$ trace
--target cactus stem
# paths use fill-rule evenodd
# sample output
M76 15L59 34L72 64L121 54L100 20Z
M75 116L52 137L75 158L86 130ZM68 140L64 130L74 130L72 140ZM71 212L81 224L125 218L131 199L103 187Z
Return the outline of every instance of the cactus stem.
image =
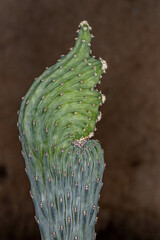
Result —
M56 64L46 69L42 75L35 80L22 101L17 124L20 134L20 139L22 143L22 154L25 159L26 166L31 185L31 190L30 194L35 206L36 217L35 218L40 228L42 240L63 239L81 240L83 239L92 240L94 237L95 218L97 214L99 193L102 186L102 177L104 169L104 164L103 151L98 141L92 139L96 130L95 123L101 119L102 115L98 108L104 103L106 99L104 95L96 89L97 83L101 84L100 79L107 68L106 62L100 58L95 60L95 56L91 56L92 51L90 49L92 36L90 32L91 28L87 21L82 21L79 26L78 37L74 47L70 49L69 54L61 56Z

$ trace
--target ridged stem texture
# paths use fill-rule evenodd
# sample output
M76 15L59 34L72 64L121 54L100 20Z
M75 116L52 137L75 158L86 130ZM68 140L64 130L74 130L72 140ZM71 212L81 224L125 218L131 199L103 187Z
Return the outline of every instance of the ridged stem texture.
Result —
M101 118L101 113L98 108L105 100L105 96L96 89L96 84L99 83L101 76L107 67L106 62L91 55L90 44L92 36L90 32L91 28L87 22L84 21L79 24L78 36L74 47L70 49L69 53L60 57L56 64L47 69L35 80L22 101L19 113L18 126L22 148L22 153L25 160L26 172L29 178L31 186L30 194L35 206L35 218L39 226L42 240L95 240L95 224L97 219L99 194L102 186L102 180L104 168L104 162L103 151L99 142L90 138L94 136L95 125Z

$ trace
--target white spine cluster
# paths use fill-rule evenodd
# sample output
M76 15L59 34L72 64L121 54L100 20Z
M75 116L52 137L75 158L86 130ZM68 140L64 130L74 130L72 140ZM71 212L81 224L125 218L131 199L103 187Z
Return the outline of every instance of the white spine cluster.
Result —
M106 61L101 58L100 59L100 60L102 64L102 69L105 73L107 68L108 67Z
M90 30L92 30L92 29L86 20L83 21L78 25L83 27L83 25L87 25Z
M106 101L106 97L103 93L102 95L102 103L103 103Z

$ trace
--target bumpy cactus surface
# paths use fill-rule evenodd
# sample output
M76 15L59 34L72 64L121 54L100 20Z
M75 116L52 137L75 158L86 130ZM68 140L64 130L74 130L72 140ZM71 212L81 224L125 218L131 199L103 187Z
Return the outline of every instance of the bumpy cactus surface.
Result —
M22 101L19 113L18 126L20 134L20 140L22 144L22 153L25 160L27 174L29 178L31 186L31 196L33 200L35 208L35 217L40 230L42 240L95 240L95 225L97 218L99 193L102 186L102 179L104 168L104 164L103 151L98 141L89 139L94 136L95 125L101 118L101 113L98 108L105 100L105 96L95 88L107 66L105 61L91 56L90 44L92 36L90 32L91 28L87 22L83 20L80 24L74 48L71 48L68 54L60 58L56 64L47 69L35 80Z

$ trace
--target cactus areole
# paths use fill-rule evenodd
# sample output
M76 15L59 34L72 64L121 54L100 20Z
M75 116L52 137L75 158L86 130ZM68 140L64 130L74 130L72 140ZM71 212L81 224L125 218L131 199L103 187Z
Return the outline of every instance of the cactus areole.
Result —
M99 83L101 76L105 71L107 67L106 62L100 58L98 59L91 55L90 43L93 36L90 32L91 28L87 22L84 21L79 24L78 37L76 39L74 47L70 49L69 53L60 57L56 64L46 69L33 83L23 99L21 105L19 113L18 126L22 148L22 153L25 160L26 172L29 178L31 186L30 194L35 206L35 218L39 226L42 240L95 240L95 224L97 220L99 194L102 186L102 178L105 164L104 163L103 151L99 142L95 140L91 139L94 134L96 122L101 119L101 113L98 107L103 104L105 100L105 96L96 89L96 84Z

